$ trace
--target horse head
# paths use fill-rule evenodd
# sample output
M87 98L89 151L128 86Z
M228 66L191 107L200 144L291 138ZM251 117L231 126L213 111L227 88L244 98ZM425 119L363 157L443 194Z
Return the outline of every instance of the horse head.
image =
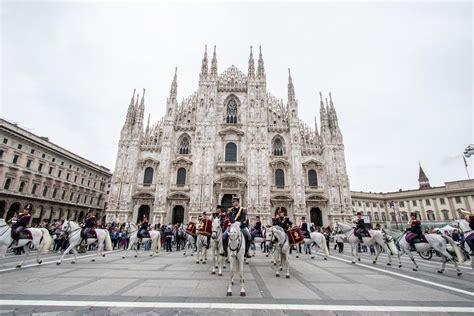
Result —
M220 219L218 218L214 218L212 222L212 231L211 238L214 239L218 238L220 235L222 231L222 229L220 223Z

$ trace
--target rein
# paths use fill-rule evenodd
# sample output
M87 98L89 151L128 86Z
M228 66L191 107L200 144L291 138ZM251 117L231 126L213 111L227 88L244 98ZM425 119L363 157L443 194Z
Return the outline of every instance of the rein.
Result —
M243 236L242 230L239 235L240 238L238 238L238 243L237 248L233 249L231 246L231 243L229 243L229 249L233 252L239 252L241 248L242 242L242 237L243 239L242 234Z

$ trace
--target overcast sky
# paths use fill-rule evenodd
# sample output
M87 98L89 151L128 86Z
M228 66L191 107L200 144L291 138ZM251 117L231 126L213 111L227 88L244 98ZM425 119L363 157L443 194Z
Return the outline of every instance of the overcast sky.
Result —
M473 8L471 3L339 3L195 3L165 4L117 2L41 2L3 1L1 7L1 116L93 161L114 170L119 135L133 89L146 88L146 115L151 114L152 121L158 120L164 113L174 69L178 66L178 99L186 97L197 89L198 77L205 44L217 46L219 73L233 64L246 73L250 45L262 47L267 75L267 88L275 97L287 99L287 67L291 68L301 118L313 127L315 115L319 118L319 91L332 93L345 143L345 152L351 189L377 192L417 188L418 162L422 165L433 185L467 178L461 152L473 139L473 85L472 76Z

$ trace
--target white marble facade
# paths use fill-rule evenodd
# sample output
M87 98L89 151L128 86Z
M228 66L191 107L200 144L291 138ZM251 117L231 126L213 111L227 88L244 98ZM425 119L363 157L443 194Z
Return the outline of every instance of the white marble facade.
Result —
M343 140L331 95L325 98L321 95L319 128L315 118L314 126L309 126L298 117L298 104L290 72L288 79L288 96L286 102L273 96L267 89L265 69L261 49L256 62L250 50L247 75L232 65L219 74L215 47L209 64L206 50L202 63L197 91L181 102L177 101L177 74L175 73L166 107L166 115L154 124L144 123L145 92L140 96L134 92L121 134L107 212L107 220L123 222L129 220L137 221L144 214L148 215L152 223L166 223L187 222L190 215L194 216L203 211L209 211L217 205L229 206L232 195L240 195L242 205L248 209L251 223L258 214L264 223L269 222L276 208L283 207L294 221L299 224L301 216L306 216L307 220L326 227L337 220L348 220L352 217L351 196L345 160Z

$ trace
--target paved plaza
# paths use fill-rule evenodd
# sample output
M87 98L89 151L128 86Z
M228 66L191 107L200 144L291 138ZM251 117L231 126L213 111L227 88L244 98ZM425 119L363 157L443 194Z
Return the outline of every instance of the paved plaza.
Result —
M445 312L453 314L465 312L474 313L474 275L468 264L462 267L463 275L459 278L450 265L443 276L436 273L438 266L437 258L427 261L419 259L420 271L413 272L407 258L403 258L403 268L386 267L386 257L382 255L380 262L374 266L369 254L362 254L361 264L352 265L347 252L342 254L333 253L327 262L320 255L312 259L305 255L299 257L291 256L291 279L275 278L273 266L265 255L259 252L245 268L245 277L247 297L239 297L239 284L233 285L234 297L225 297L229 275L228 266L222 277L210 274L211 262L204 264L195 264L195 257L185 256L180 252L164 253L152 258L145 252L141 252L138 258L130 257L122 259L123 252L115 251L91 263L91 253L83 254L74 266L68 259L58 266L54 263L59 255L52 253L44 256L44 262L40 267L32 260L25 263L23 269L14 269L19 256L8 255L4 261L0 275L0 309L2 313L15 314L47 313L73 315L94 314L145 314L221 315L288 314L292 315L317 314L323 315L344 314L350 315L422 313L431 312L435 314Z

